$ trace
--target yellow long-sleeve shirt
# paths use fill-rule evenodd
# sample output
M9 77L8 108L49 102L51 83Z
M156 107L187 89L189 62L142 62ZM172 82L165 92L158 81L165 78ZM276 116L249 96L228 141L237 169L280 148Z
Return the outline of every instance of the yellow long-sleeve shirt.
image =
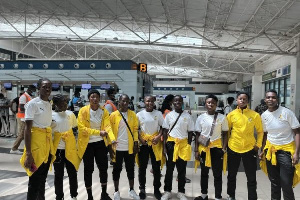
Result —
M128 118L127 122L132 132L134 138L132 138L132 136L128 128L127 127L128 139L128 150L129 154L131 154L133 153L133 149L134 141L138 141L138 119L136 115L133 111L129 110L128 111ZM118 138L119 124L122 119L122 117L119 111L118 110L111 113L110 118L111 125L115 138Z
M239 108L238 108L228 114L227 117L230 134L228 145L230 149L238 153L243 153L252 150L255 145L259 147L259 149L262 145L263 134L263 130L262 123L260 115L256 112L248 108L244 109L243 110ZM257 135L257 140L255 139L254 134L254 128L256 129Z
M105 130L108 134L108 136L103 138L106 145L106 146L111 143L110 142L115 140L115 139L110 123L109 117L109 113L105 108L101 107L98 108L103 110L103 114L102 118L100 130L98 130L90 128L90 105L89 105L82 107L79 112L77 122L78 120L78 156L82 159L83 156L85 151L88 144L90 135L100 135L100 131L101 130Z

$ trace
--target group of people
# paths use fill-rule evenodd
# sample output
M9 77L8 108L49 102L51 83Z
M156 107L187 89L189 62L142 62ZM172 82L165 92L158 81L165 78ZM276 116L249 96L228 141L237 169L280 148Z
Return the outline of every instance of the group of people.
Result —
M248 199L252 200L257 199L257 185L256 180L257 158L260 157L265 164L268 175L271 182L271 199L281 199L281 188L285 199L290 200L295 199L292 187L296 184L295 179L298 164L300 139L299 123L293 112L288 109L278 105L278 96L275 90L266 91L265 101L269 109L261 115L248 108L249 95L243 91L237 94L237 108L225 115L216 112L218 98L214 95L208 95L205 100L205 107L207 111L198 117L195 124L190 114L182 109L183 99L180 95L168 96L162 106L162 112L155 110L155 98L149 95L144 98L145 109L136 114L132 110L128 109L130 100L127 94L120 95L117 106L107 103L104 108L99 105L100 99L100 93L96 90L91 89L88 93L89 104L79 110L77 121L75 115L67 109L67 99L61 94L55 95L52 100L54 107L53 112L49 99L52 87L49 79L39 79L37 86L39 96L27 102L24 106L24 121L25 149L20 161L29 177L27 200L45 199L45 183L49 168L54 165L56 199L64 199L63 186L64 166L69 176L70 194L72 199L76 199L78 186L77 173L81 161L83 161L84 173L84 179L88 200L94 200L92 190L92 175L94 171L94 160L99 171L99 175L102 191L100 199L111 199L107 191L108 171L108 152L113 163L112 177L114 184L113 200L119 200L121 196L119 189L120 174L124 160L129 185L128 196L134 199L143 199L147 198L146 189L146 169L150 158L154 174L153 191L156 199L168 200L172 198L173 171L176 165L178 176L178 190L177 197L181 200L186 200L185 191L187 162L191 159L193 149L196 169L200 164L201 172L200 182L201 194L194 200L208 200L208 182L209 168L212 168L214 179L215 199L222 199L222 171L228 168L227 189L228 199L235 200L236 178L241 159L242 160L247 178ZM134 191L135 162L138 166L139 194ZM161 181L161 169L166 163L166 173L164 181L164 194L160 193ZM72 129L78 126L78 136L77 142ZM195 147L190 145L195 137ZM111 112L105 109L112 106ZM256 128L257 138L253 132Z

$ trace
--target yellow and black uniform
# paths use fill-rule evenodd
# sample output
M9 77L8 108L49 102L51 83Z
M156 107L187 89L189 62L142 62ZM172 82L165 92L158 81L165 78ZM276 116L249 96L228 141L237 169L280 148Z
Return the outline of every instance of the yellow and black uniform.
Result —
M113 181L119 181L122 168L123 159L124 159L126 171L127 171L127 176L129 180L134 180L134 162L135 162L133 153L134 143L138 141L138 120L135 113L131 110L127 110L127 112L121 112L128 124L132 133L131 134L124 121L119 111L118 110L110 114L110 120L112 128L115 138L117 138L118 145L114 150L116 154L115 155L113 169Z
M262 115L262 119L264 130L267 134L267 139L265 147L264 146L265 158L260 163L263 171L267 173L271 183L271 199L281 199L281 190L283 191L283 195L284 199L295 199L293 188L299 183L300 179L300 163L293 166L292 162L292 158L296 150L294 131L292 130L297 130L300 126L299 122L296 117L294 113L290 110L286 108L280 106L274 111L270 112L269 110L265 111Z
M228 155L228 174L227 193L230 197L235 198L236 182L236 177L240 163L241 159L242 159L245 172L247 176L248 198L250 200L257 199L257 195L256 188L257 184L256 180L257 158L257 153L254 149L255 145L259 148L262 146L263 132L262 124L260 115L254 111L248 108L242 109L238 108L228 114L227 117L229 130ZM255 139L254 130L256 128L257 135L257 139Z
M53 134L53 143L54 151L56 154L56 159L53 164L54 168L55 180L54 179L55 187L56 200L63 200L64 198L63 186L64 172L65 167L66 167L69 179L70 191L71 198L77 197L78 193L77 192L78 187L77 172L80 163L80 159L78 156L77 151L76 140L72 128L77 127L77 122L76 117L72 111L67 110L60 112L52 112L52 122L51 126Z
M168 160L167 158L166 167L165 184L164 188L165 192L171 192L172 188L173 172L176 164L176 166L178 173L178 192L185 194L185 187L186 167L187 163L191 158L191 146L188 142L188 138L189 132L194 131L194 123L189 113L182 111L181 115L175 111L171 111L166 117L163 123L163 128L170 130L175 123L177 118L178 119L176 124L170 132L167 141L166 145Z
M31 138L31 151L34 162L31 169L26 168L24 165L26 158L26 147L20 161L21 165L23 166L27 173L29 177L27 198L28 200L35 199L44 199L45 191L45 184L49 168L51 164L55 159L55 154L53 146L52 137L52 132L50 127L52 120L52 114L51 104L47 101L42 100L39 96L29 101L25 106L25 122L32 119ZM35 167L38 170L34 170Z
M160 166L164 159L163 154L163 142L159 139L158 143L154 145L151 141L160 133L158 133L163 123L164 119L162 114L160 111L154 110L148 113L145 108L145 110L140 111L137 115L139 121L140 131L140 137L148 144L140 146L140 150L138 154L139 168L139 181L141 190L145 189L146 179L146 171L148 163L149 158L151 158L151 162L153 171L154 179L153 184L154 188L154 192L158 192L161 185L160 178L161 177Z
M81 108L78 115L78 154L79 158L83 159L84 165L84 175L85 187L87 188L89 196L90 195L89 191L91 191L92 181L92 174L94 170L94 159L96 163L99 170L100 181L103 185L107 183L107 178L108 160L107 156L108 150L107 146L115 139L114 135L112 131L109 119L109 114L107 110L102 107L100 107L95 111L91 109L90 104ZM109 134L104 137L100 137L100 131L105 130Z

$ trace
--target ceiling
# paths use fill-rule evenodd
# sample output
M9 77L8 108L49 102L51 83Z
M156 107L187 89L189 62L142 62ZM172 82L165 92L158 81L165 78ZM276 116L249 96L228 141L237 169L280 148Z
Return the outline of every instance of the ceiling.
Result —
M160 0L16 0L10 1L0 0L0 39L9 44L6 48L18 47L17 54L27 54L38 59L117 59L130 59L138 63L142 62L148 64L148 73L152 74L184 76L215 80L235 81L241 78L243 74L253 74L255 65L260 64L277 55L296 56L296 41L300 34L300 0Z

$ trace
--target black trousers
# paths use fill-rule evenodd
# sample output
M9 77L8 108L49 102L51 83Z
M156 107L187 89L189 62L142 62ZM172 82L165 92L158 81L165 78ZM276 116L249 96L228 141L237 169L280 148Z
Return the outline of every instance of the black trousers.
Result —
M175 166L175 164L178 172L178 192L185 193L185 186L186 180L185 182L186 173L186 169L187 161L185 161L180 158L178 158L176 162L173 162L173 158L174 148L175 143L173 142L168 142L166 143L167 153L168 159L166 163L166 170L164 190L165 191L171 192L172 189L173 173Z
M159 189L161 186L160 177L161 179L160 166L160 161L156 161L156 158L153 151L152 146L145 145L141 145L143 146L140 146L140 152L138 153L139 161L139 179L140 189L145 189L146 179L146 170L148 165L149 155L150 157L153 171L154 179L153 183L154 189L155 190L159 190Z
M293 184L293 179L295 167L292 164L292 160L291 155L289 152L278 150L276 154L277 165L272 165L271 161L266 161L269 180L271 181L271 199L274 200L280 200L281 198L281 188L283 192L283 196L284 200L294 200L295 198L292 186Z
M66 159L65 154L65 150L59 149L58 149L56 153L56 159L54 163L53 162L54 167L54 171L55 177L54 181L56 198L58 200L63 200L64 198L63 186L64 170L65 165L66 167L69 179L70 191L71 197L77 197L78 193L77 192L78 187L77 172L74 166L71 162Z
M236 182L236 178L238 170L240 165L240 161L242 160L246 175L247 179L248 196L248 200L257 200L257 190L256 192L257 186L256 178L257 162L257 152L253 149L247 152L243 153L239 153L232 151L229 147L228 150L228 175L227 190L227 194L231 197L235 198Z
M94 158L99 171L100 183L107 183L107 179L108 175L107 173L108 165L108 156L107 158L108 150L103 140L101 141L92 143L88 143L86 150L83 156L84 168L84 175L85 187L88 188L92 186L92 174L94 170Z
M134 178L134 167L135 159L134 154L129 154L128 151L116 151L116 161L113 165L113 173L112 171L114 181L119 181L120 177L120 172L121 174L123 161L124 159L128 180L133 180Z
M50 165L51 159L51 155L49 155L47 163L42 163L42 164L29 178L28 187L27 200L45 200L45 186L46 180L48 173Z
M222 176L223 158L223 154L224 154L221 148L212 148L210 149L211 157L211 163L214 179L215 194L215 198L221 199L223 197L221 196L222 190ZM200 182L201 188L201 193L204 194L208 194L208 187L209 171L209 167L206 167L205 165L206 153L202 151L201 156L201 160L200 164L201 168L201 178Z

